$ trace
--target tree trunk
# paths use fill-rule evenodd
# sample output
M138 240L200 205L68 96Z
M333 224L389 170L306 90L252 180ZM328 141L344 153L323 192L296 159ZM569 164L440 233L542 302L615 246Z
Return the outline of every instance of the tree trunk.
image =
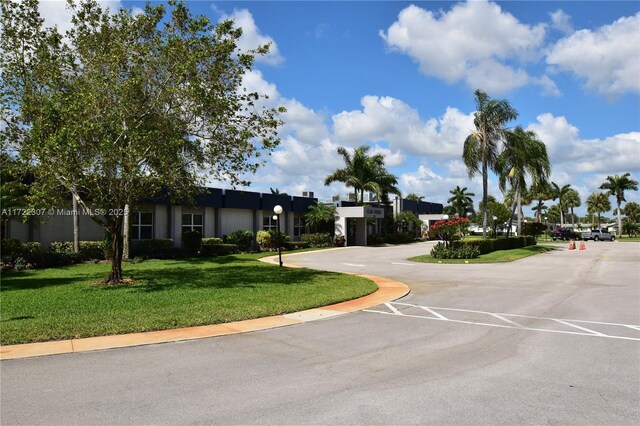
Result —
M511 230L512 226L512 219L516 209L516 199L515 196L511 206L511 214L509 219L507 233L507 237L511 236L510 235Z
M559 203L560 217L561 227L564 227L564 219L563 208Z
M575 220L573 207L571 207L571 217L572 229L575 229Z
M124 208L123 233L123 260L129 260L130 238L130 224L129 226L130 217L129 204L126 204Z
M621 238L622 234L622 227L621 216L621 212L620 208L621 204L619 201L617 204L617 220L618 224L617 237L620 238Z
M522 213L521 198L520 191L518 191L516 195L517 207L518 212L517 215L517 232L519 238L522 234Z
M487 203L488 191L488 175L487 177L488 171L487 162L483 159L482 166L483 188L483 240L487 239L486 238L486 231L488 219L488 207Z
M72 210L73 217L72 215L73 221L73 249L74 253L79 253L79 223L78 208L78 204L76 198L72 195Z
M110 240L111 238L111 251L112 255L111 264L112 265L111 272L107 280L103 281L103 284L119 284L123 283L122 268L123 242L122 232L123 216L116 216L115 220L108 229Z

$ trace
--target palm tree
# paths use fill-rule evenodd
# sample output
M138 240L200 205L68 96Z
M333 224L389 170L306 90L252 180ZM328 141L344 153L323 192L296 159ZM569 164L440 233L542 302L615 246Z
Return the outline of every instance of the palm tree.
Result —
M501 190L505 191L507 183L512 187L514 194L511 210L512 214L517 208L518 216L517 225L518 235L521 235L522 213L521 205L523 196L527 194L527 177L531 178L533 185L540 184L548 179L551 172L551 168L545 144L539 140L535 132L525 130L519 125L514 130L506 134L506 141L504 149L497 159L495 168L499 176L499 186ZM508 230L512 229L510 217Z
M475 93L476 111L474 115L474 125L476 130L465 139L463 151L463 159L470 177L475 176L479 171L482 175L483 183L483 205L487 206L488 186L488 173L489 169L495 170L495 166L498 156L498 144L506 139L506 123L517 118L518 112L511 106L507 100L492 100L484 91L477 89ZM483 211L483 239L486 239L486 232L488 217L486 207Z
M305 214L305 224L310 228L316 232L318 232L318 229L321 225L330 223L335 221L337 215L336 211L336 207L328 204L317 203L309 206L307 211Z
M565 197L565 203L566 207L570 209L571 213L571 218L572 228L576 227L574 219L575 218L573 209L581 206L581 200L578 192L574 189L570 189Z
M544 205L544 201L538 200L538 202L532 209L535 213L536 221L541 223L541 219L544 213L548 210L548 206Z
M270 191L272 195L278 195L287 196L289 195L285 192L279 192L281 191L277 188L274 188L276 189L270 187Z
M536 218L538 222L541 222L542 211L547 207L541 209L541 206L544 206L544 201L552 199L551 190L551 186L548 181L543 181L531 186L530 195L533 200L537 200L536 208L532 209L537 212Z
M560 224L562 228L564 225L564 213L566 210L565 198L571 189L571 185L569 184L565 185L561 187L553 181L551 187L552 200L558 200L558 206L560 210Z
M590 214L597 214L598 220L598 228L602 227L601 226L601 213L607 212L611 210L611 206L608 195L605 193L597 192L599 193L593 193L588 197L587 202L587 209Z
M617 205L618 238L620 238L622 233L621 210L621 203L626 200L623 193L628 190L638 190L638 182L629 178L631 173L626 173L623 175L607 176L606 180L600 187L600 189L604 189L608 191L607 194L609 196L613 195L616 199Z
M623 210L623 212L626 216L628 218L633 222L637 222L638 218L640 218L640 206L638 203L632 202L627 202Z
M414 193L409 193L406 197L407 200L411 200L419 202L423 200L426 197L418 195Z
M467 187L461 188L457 186L453 189L449 191L453 196L446 201L451 205L458 216L463 217L470 213L474 211L473 205L473 201L471 197L475 197L475 194L471 192L467 192Z
M384 165L384 157L382 154L368 155L369 147L364 145L355 149L352 156L348 150L343 147L339 147L337 151L343 158L346 167L333 171L325 180L325 185L329 185L334 182L341 182L354 189L355 193L355 200L356 204L364 202L364 191L371 191L376 193L378 200L386 199L389 193L400 195L400 190L396 187L397 183L397 177L387 171ZM360 199L358 199L358 193L360 193Z

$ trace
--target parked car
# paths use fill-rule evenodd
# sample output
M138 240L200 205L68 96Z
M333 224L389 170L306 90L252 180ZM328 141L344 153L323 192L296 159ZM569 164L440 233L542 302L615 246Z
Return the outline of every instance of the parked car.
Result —
M552 233L551 236L552 240L573 240L581 238L581 235L577 233L571 229L560 228Z
M593 229L590 231L581 233L581 238L584 240L592 240L597 241L601 240L606 241L615 241L615 235L611 234L605 229Z

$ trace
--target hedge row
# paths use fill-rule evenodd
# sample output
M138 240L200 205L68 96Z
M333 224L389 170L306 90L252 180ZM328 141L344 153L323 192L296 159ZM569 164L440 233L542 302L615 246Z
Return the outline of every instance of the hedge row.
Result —
M101 260L105 259L105 247L103 241L79 241L79 249L78 256L82 261ZM74 254L73 247L73 242L69 241L59 242L61 241L55 241L50 243L51 252L56 253L67 254L69 255Z
M467 246L477 247L481 255L482 254L486 254L494 251L503 250L509 250L538 244L537 243L535 237L529 236L521 236L517 237L498 238L482 240L466 241L456 241L452 242L452 247L457 248Z

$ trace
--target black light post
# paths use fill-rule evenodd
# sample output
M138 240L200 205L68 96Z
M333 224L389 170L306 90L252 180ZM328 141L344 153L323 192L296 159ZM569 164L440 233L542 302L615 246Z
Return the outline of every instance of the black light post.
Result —
M280 205L276 205L273 210L275 214L273 218L276 220L277 227L278 243L279 266L282 267L283 265L281 253L281 243L282 237L280 229L280 215L283 211L283 209Z
M495 216L493 216L494 228L494 238L497 238L497 222L496 224L497 217Z

